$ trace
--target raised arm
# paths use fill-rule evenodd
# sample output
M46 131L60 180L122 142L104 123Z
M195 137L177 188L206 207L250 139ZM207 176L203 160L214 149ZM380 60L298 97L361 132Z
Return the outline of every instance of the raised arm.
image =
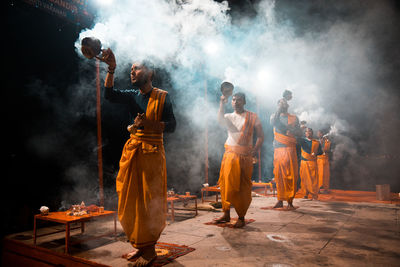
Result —
M104 97L108 100L115 103L125 103L125 104L133 100L132 99L131 97L126 97L131 94L133 90L116 90L114 87L114 74L116 67L117 66L115 57L111 49L109 48L102 51L102 56L98 58L100 60L104 62L108 65L108 70L105 79L104 86L105 88Z
M108 71L105 80L104 86L107 88L112 88L114 85L114 74L116 67L117 66L115 57L111 49L109 48L102 51L102 56L98 58L100 60L104 62L108 65Z
M279 126L279 124L281 124L280 120L280 116L281 112L278 107L278 110L274 113L271 115L270 120L270 124L275 127Z
M222 95L220 99L220 104L218 114L218 120L219 124L228 130L232 132L237 132L238 130L232 123L231 121L225 118L225 104L227 103L227 99L226 97Z
M281 133L286 134L287 128L285 124L281 122L280 118L282 113L285 111L285 107L280 103L279 102L277 111L271 115L270 120L270 124Z
M298 118L296 116L295 123L292 125L288 125L287 129L290 133L296 137L301 137L303 134L302 130L301 130Z

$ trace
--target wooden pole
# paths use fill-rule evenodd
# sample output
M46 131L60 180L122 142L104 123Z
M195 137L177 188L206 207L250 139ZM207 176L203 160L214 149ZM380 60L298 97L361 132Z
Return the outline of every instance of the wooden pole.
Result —
M101 122L101 98L100 77L100 62L97 58L96 61L96 98L97 98L96 102L97 124L97 142L98 150L97 148L98 160L98 166L99 188L99 194L100 206L104 206L104 201L103 180L103 172L102 151L102 140L101 127L102 129Z
M208 177L209 170L208 151L208 121L206 118L205 125L205 183L208 183L209 181L209 175ZM206 112L208 110L207 93L207 79L205 79L205 108Z
M260 184L262 182L261 175L261 146L260 149L258 151L258 176ZM260 114L260 110L258 98L256 98L257 113Z
M260 184L262 182L261 175L261 147L258 152L258 168L259 180Z

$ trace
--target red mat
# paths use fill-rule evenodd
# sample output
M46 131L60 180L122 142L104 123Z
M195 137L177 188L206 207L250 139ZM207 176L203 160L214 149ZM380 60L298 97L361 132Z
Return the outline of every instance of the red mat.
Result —
M234 218L233 220L232 218L230 222L222 223L217 223L214 221L203 223L206 225L214 225L219 227L223 227L234 228L234 224L235 224L238 218ZM254 219L245 219L245 225L246 225L255 221Z
M155 247L157 253L157 257L151 266L162 266L172 262L175 259L179 257L187 254L195 250L196 249L183 245L171 244L167 243L157 242L157 243ZM129 260L129 261L133 262L139 257L136 257ZM126 259L128 254L123 254L125 255L121 256Z
M262 207L259 209L268 210L283 211L293 211L299 208L298 206L294 206L294 208L289 208L285 206L286 207L277 208L273 208L273 206L269 207Z

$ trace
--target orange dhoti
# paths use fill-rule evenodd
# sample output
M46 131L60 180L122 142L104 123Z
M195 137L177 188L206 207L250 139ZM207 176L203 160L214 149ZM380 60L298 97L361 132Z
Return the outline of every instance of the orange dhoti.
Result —
M318 178L318 188L322 188L326 190L330 189L329 188L330 180L330 170L329 159L328 155L324 154L326 155L319 155L317 158Z
M116 189L118 196L118 217L126 235L133 246L139 248L156 244L165 226L167 205L167 184L166 161L162 133L157 133L145 128L143 130L139 129L130 135L130 139L125 144L120 161L120 167L116 182ZM146 120L160 121L166 94L166 92L153 87L146 111Z
M274 178L276 183L277 191L277 197L279 201L286 201L291 202L295 195L297 189L298 171L298 165L296 147L294 146L289 146L285 147L278 147L274 149Z
M306 194L310 193L314 199L318 199L318 187L317 164L316 160L302 160L300 166L301 188L300 193L302 194Z
M152 143L145 142L136 136L132 135L125 145L120 162L120 168L116 182L116 187L118 195L118 216L122 226L129 240L134 247L138 248L156 244L165 226L166 216L166 186L167 182L165 153L162 143Z
M221 198L223 211L226 211L230 209L231 205L233 205L239 217L244 217L250 205L252 199L251 195L252 189L252 183L251 179L253 168L253 162L249 147L237 146L231 146L225 145L225 152L222 160L219 179L218 183L221 190Z

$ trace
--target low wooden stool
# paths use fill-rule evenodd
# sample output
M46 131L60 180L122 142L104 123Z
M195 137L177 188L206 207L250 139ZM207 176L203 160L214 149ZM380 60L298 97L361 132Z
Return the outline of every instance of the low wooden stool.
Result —
M195 195L176 195L172 197L167 197L167 216L171 216L171 220L174 221L175 215L175 209L180 210L191 210L195 211L195 216L199 215L198 214L197 203L197 196ZM174 202L177 201L185 201L188 200L194 200L195 202L195 207L194 209L184 208L175 208L174 206ZM170 203L171 209L171 214L169 214L169 209L168 202Z
M267 191L268 187L270 188L273 193L273 196L275 196L275 188L272 182L265 183L261 182L252 182L252 186L255 187L264 187L264 193L265 197L267 195Z
M219 187L217 186L210 186L206 187L203 187L201 190L201 196L202 202L203 204L206 200L204 198L204 192L216 192L216 202L218 202L218 194L221 192ZM209 202L213 202L211 201L206 201Z

